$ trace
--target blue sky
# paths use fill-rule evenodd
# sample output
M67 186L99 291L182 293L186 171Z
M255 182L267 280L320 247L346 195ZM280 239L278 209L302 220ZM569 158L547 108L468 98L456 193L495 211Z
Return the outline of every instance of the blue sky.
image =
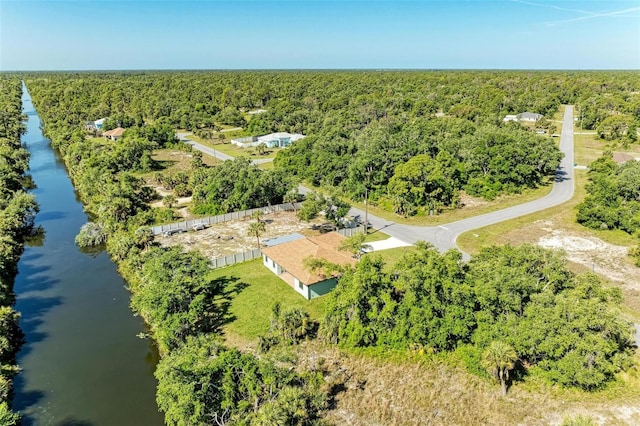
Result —
M0 70L187 69L247 69L410 68L433 69L451 68L496 69L640 69L640 0L591 0L557 1L546 0L360 1L293 0L287 1L202 0L196 1L62 1L0 0Z

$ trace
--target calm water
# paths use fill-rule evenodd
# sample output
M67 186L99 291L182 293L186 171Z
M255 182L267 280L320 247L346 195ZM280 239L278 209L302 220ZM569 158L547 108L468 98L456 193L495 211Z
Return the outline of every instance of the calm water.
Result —
M22 138L31 154L31 173L38 188L34 192L41 209L35 221L47 230L43 247L27 247L20 261L15 287L17 298L16 309L22 313L21 326L27 341L18 355L18 363L23 370L15 379L14 408L24 413L24 425L162 425L163 421L155 403L156 380L153 376L158 355L150 341L135 337L144 330L142 320L133 316L129 308L129 294L114 264L104 252L94 257L80 252L74 243L74 237L87 219L62 162L40 130L40 121L24 87L23 109L28 115L28 131Z

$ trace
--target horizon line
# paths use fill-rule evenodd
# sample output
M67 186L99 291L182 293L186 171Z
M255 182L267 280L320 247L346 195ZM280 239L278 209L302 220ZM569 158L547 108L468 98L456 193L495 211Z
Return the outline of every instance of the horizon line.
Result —
M275 72L292 71L374 71L378 72L395 71L557 71L638 71L640 68L529 68L461 68L452 67L420 68L364 67L362 68L143 68L99 69L50 69L28 70L23 69L1 70L0 68L0 73L32 73L79 72L189 72L226 72L233 71L237 72L246 71L277 71Z

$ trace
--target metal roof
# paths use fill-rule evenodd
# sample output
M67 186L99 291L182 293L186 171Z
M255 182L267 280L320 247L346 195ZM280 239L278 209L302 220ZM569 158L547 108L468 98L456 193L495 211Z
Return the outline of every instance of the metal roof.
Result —
M277 237L266 240L262 240L265 247L272 247L281 244L305 238L304 236L298 233L293 233L293 234Z

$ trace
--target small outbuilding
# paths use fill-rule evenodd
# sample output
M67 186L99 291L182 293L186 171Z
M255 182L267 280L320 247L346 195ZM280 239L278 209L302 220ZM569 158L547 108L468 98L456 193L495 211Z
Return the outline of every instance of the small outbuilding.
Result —
M270 247L263 248L263 265L286 282L295 290L308 300L328 293L336 286L339 274L335 273L330 276L326 276L321 272L310 272L304 265L304 260L309 257L322 259L334 264L343 265L355 265L356 261L348 252L337 250L346 237L334 232L330 232L319 236L297 239Z

